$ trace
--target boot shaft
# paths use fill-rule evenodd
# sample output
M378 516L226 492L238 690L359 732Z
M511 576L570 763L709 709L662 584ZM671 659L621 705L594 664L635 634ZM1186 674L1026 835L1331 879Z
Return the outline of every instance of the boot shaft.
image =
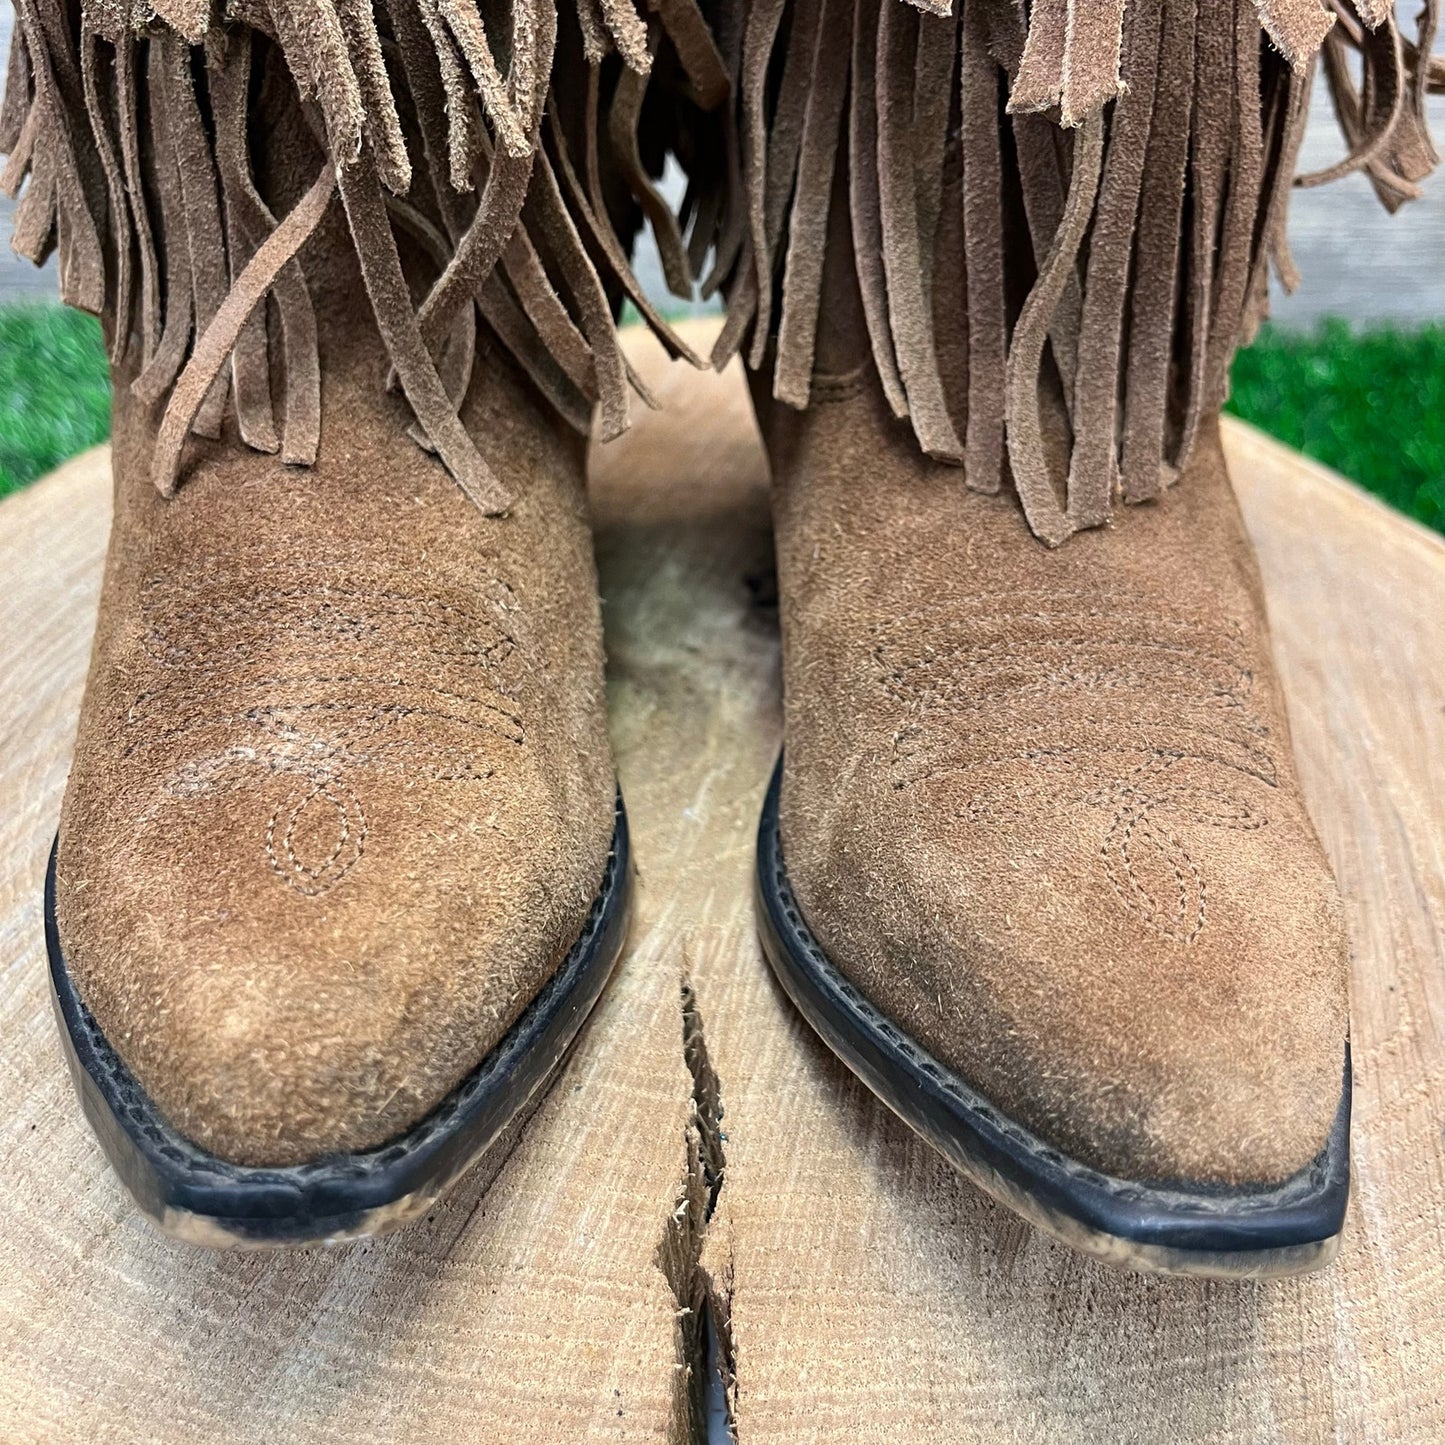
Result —
M19 6L0 129L6 191L19 195L14 246L37 262L58 251L63 299L104 318L111 354L144 405L166 402L152 474L164 494L179 482L188 436L217 437L229 411L247 445L303 466L315 461L320 421L318 338L334 316L335 356L360 322L381 344L422 440L484 511L505 511L513 493L457 416L477 356L495 348L513 357L566 425L610 437L627 426L630 383L613 324L623 297L632 297L675 352L687 351L643 294L626 256L644 213L662 238L673 284L686 287L715 237L717 206L676 218L653 186L673 133L701 191L714 192L723 149L709 115L726 93L726 77L699 14L688 2L644 19L627 6L555 10L525 1L440 10L408 0L364 7L271 0L229 7L223 20L189 7L173 22L98 0L24 0Z
M797 409L811 404L817 378L848 371L865 343L892 415L907 421L923 454L962 467L967 487L988 494L1012 486L1035 533L1050 546L1110 519L1117 503L1157 497L1184 471L1226 397L1233 350L1266 316L1271 271L1293 285L1284 224L1317 58L1321 56L1352 151L1335 172L1364 168L1389 206L1397 205L1432 164L1423 113L1436 12L1422 14L1419 46L1403 41L1388 7L1370 7L1367 28L1344 9L1220 0L1084 6L964 0L945 16L872 0L802 0L750 10L736 83L749 207L749 253L733 278L729 324L720 352L742 347L755 368L771 357L771 397ZM1358 49L1364 88L1356 93L1349 59Z

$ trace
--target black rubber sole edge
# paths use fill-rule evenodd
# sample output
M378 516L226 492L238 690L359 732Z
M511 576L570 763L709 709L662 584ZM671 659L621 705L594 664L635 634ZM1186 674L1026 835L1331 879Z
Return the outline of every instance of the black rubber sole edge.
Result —
M829 961L801 915L786 874L779 835L780 762L771 781L759 826L756 883L758 925L765 955L789 997L830 1048L889 1108L986 1192L1053 1238L1114 1266L1153 1273L1220 1278L1269 1278L1304 1273L1325 1266L1337 1252L1349 1198L1350 1050L1345 1046L1343 1092L1327 1143L1315 1161L1279 1186L1262 1189L1129 1181L1106 1175L1067 1157L1003 1114L874 1008Z
M277 1168L238 1166L209 1153L179 1134L157 1109L109 1044L75 988L62 954L55 912L55 848L47 870L44 911L51 991L69 1069L87 1118L115 1171L144 1214L175 1239L215 1247L259 1247L335 1243L389 1232L424 1214L478 1159L548 1082L599 997L622 950L628 922L631 872L627 820L619 797L613 841L599 893L577 941L559 968L487 1057L444 1101L404 1134L378 1149Z

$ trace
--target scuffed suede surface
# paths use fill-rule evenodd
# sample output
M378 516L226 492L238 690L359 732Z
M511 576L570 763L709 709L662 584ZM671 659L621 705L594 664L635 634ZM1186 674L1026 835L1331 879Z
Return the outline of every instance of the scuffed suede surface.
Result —
M382 1144L424 1115L487 1055L577 938L600 882L612 832L614 777L605 726L599 608L582 484L584 445L539 402L503 357L483 354L461 416L517 499L508 516L487 518L406 434L407 411L384 393L386 359L334 237L313 247L322 322L323 425L316 467L295 470L228 440L192 443L177 497L163 501L147 476L158 416L133 401L118 377L114 450L117 508L93 658L61 828L58 868L60 938L82 994L111 1042L165 1115L194 1142L240 1164L283 1164Z
M1250 1183L1282 1180L1310 1162L1322 1147L1339 1101L1347 1016L1347 951L1337 893L1299 794L1254 561L1227 478L1215 423L1206 424L1195 464L1162 501L1118 510L1116 522L1050 551L1031 535L1014 497L967 492L961 471L921 457L907 425L890 416L873 367L866 357L857 306L830 307L812 407L802 414L766 400L767 376L755 388L773 467L785 668L784 859L807 922L837 967L900 1027L1008 1114L1085 1164L1128 1178Z

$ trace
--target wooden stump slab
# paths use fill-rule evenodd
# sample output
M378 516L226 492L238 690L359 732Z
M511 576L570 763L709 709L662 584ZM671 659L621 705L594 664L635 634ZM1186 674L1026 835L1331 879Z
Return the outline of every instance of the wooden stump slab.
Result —
M95 452L0 508L0 676L0 1277L0 1439L620 1441L686 1439L699 1293L709 1293L730 1358L741 1443L1021 1440L1429 1440L1445 1436L1445 777L1445 544L1244 427L1227 436L1238 487L1261 553L1306 789L1349 903L1355 948L1356 1192L1341 1260L1323 1276L1258 1286L1119 1276L1042 1239L955 1176L834 1062L787 1006L754 943L750 899L753 828L781 731L764 468L739 376L695 376L636 334L629 347L666 409L599 454L594 486L615 740L639 863L638 919L626 959L564 1073L531 1122L425 1224L394 1239L317 1254L218 1256L161 1241L132 1210L79 1119L45 1003L39 898L82 682L107 517L107 457Z

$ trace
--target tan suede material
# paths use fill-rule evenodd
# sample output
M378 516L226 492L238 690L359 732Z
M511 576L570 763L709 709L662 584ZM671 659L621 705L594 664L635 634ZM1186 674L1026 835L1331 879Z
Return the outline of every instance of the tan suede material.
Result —
M1322 1147L1339 1102L1347 1022L1347 950L1338 895L1299 794L1254 561L1226 475L1215 420L1204 425L1196 463L1162 501L1118 510L1115 522L1051 551L1031 535L1014 496L971 493L958 469L922 458L908 426L891 415L870 359L860 307L834 288L811 409L800 413L766 400L767 376L755 387L773 468L785 670L784 861L807 922L834 963L885 1014L998 1107L1077 1160L1125 1178L1249 1183L1281 1180L1308 1164Z
M283 1164L382 1144L424 1115L494 1047L575 941L599 887L613 826L614 777L605 725L599 606L582 483L585 450L495 349L482 354L460 416L517 499L506 517L486 517L406 434L407 410L384 392L387 363L333 217L306 264L321 318L322 428L316 466L297 470L226 439L191 443L178 495L163 501L148 477L160 412L135 402L118 376L115 430L116 515L91 669L61 829L58 871L60 939L86 1004L156 1105L191 1140L239 1164Z
M1233 350L1267 315L1271 270L1288 289L1296 279L1285 236L1290 189L1361 169L1390 208L1415 195L1435 161L1425 104L1439 62L1429 60L1444 0L1426 0L1410 42L1385 3L1341 0L1321 12L1319 0L965 0L957 5L885 0L721 0L718 23L734 78L738 173L730 192L736 234L747 233L731 270L720 264L729 310L713 359L742 354L757 369L772 346L772 397L794 407L807 407L826 310L824 242L831 205L846 206L870 354L892 414L908 418L923 453L965 466L974 491L1016 490L1034 534L1053 545L1106 522L1118 503L1150 500L1190 468L1203 421L1223 403ZM1334 168L1306 178L1295 176L1319 51L1348 152Z
M673 354L693 354L646 296L627 259L629 240L643 214L651 224L670 288L686 296L711 252L722 276L741 238L727 231L722 195L734 165L718 112L728 93L728 73L695 0L650 6L518 0L483 7L400 0L239 0L226 6L187 0L138 8L111 0L19 0L0 114L0 190L16 201L13 248L39 263L55 252L62 299L107 319L113 364L138 350L140 395L150 402L170 393L151 467L158 487L171 492L186 436L218 437L230 394L246 444L301 465L314 460L317 438L317 349L306 278L295 259L326 201L339 194L347 218L337 241L359 263L355 323L375 325L417 426L465 492L488 513L506 512L513 495L458 416L476 354L476 314L568 424L609 440L628 426L630 382L613 319L624 293ZM309 167L279 208L263 154L288 127L312 139ZM676 213L654 184L667 153L688 173L687 199ZM419 291L403 273L405 252L419 245L435 262ZM270 337L255 304L267 296L282 318L282 335ZM275 421L281 375L286 377L284 429Z

